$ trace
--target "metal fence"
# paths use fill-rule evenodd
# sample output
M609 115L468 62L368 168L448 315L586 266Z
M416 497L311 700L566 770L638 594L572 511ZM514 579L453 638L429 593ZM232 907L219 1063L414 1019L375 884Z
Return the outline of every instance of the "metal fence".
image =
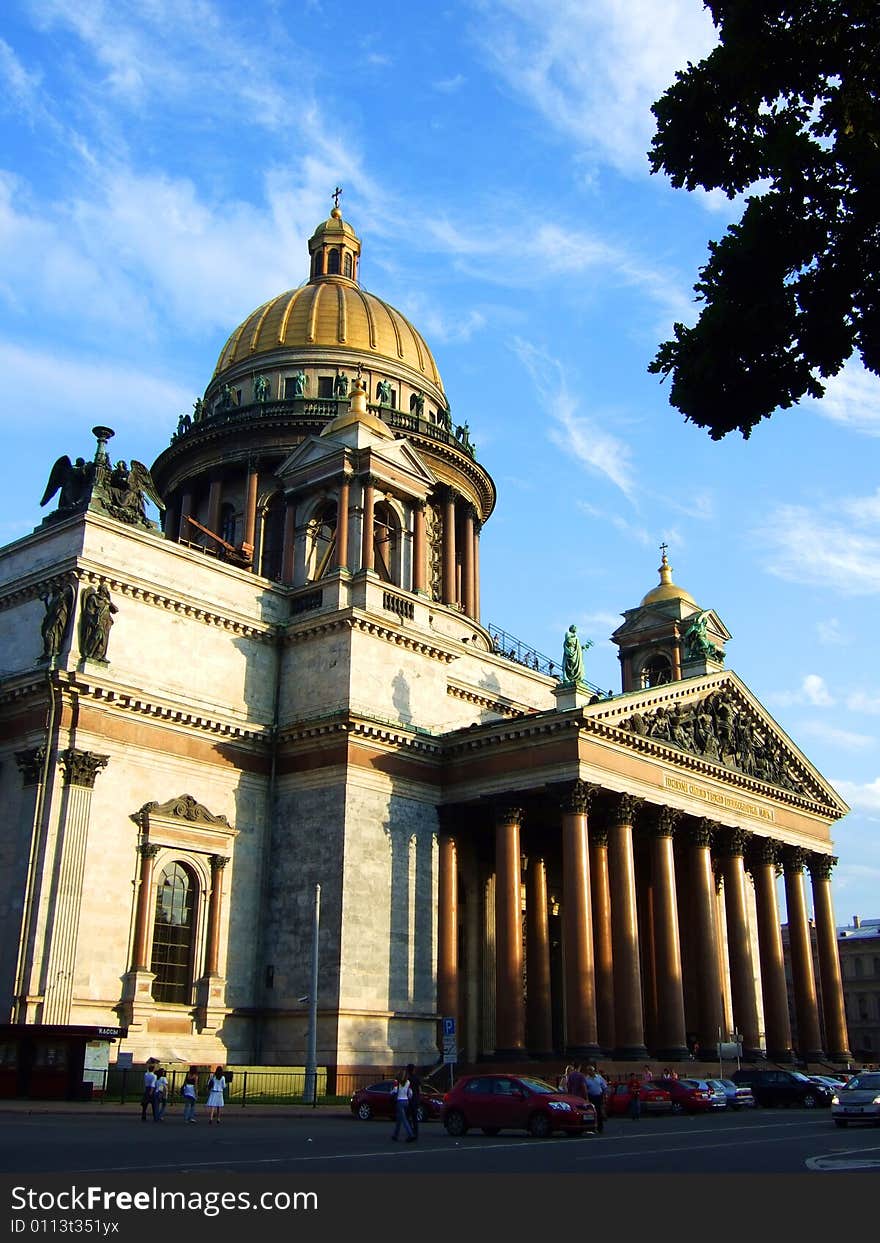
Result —
M318 1068L316 1085L306 1071L282 1071L245 1069L240 1071L233 1067L223 1069L227 1081L226 1104L243 1107L259 1104L289 1104L312 1105L348 1103L353 1092L381 1079L376 1073L341 1074L330 1068ZM122 1103L139 1102L143 1094L144 1067L118 1068L112 1067L107 1070L87 1072L92 1087L90 1093L92 1099ZM178 1101L188 1068L167 1070L170 1102ZM199 1071L197 1094L200 1102L206 1099L211 1070Z

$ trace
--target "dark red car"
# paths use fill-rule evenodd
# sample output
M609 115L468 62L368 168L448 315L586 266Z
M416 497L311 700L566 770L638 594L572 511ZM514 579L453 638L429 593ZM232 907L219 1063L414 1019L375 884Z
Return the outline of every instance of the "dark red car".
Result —
M502 1130L526 1130L535 1138L549 1137L555 1130L577 1135L596 1130L597 1122L595 1108L582 1098L570 1095L537 1078L500 1073L463 1076L444 1097L442 1120L448 1133L453 1136L462 1136L471 1128L480 1128L485 1135L495 1136Z
M672 1112L677 1114L686 1113L711 1112L719 1107L718 1101L715 1095L704 1082L688 1078L655 1080L655 1085L668 1092L671 1098ZM721 1100L719 1106L726 1107L726 1100Z
M638 1088L641 1114L672 1113L673 1105L671 1094L653 1082L640 1083ZM609 1116L624 1116L629 1114L631 1099L631 1089L628 1082L612 1084L606 1097L606 1111Z
M393 1119L395 1114L395 1102L391 1092L397 1081L389 1079L356 1090L352 1095L350 1102L351 1111L356 1117L366 1121L372 1118ZM441 1116L443 1105L443 1095L432 1086L422 1083L418 1108L419 1121L438 1120Z

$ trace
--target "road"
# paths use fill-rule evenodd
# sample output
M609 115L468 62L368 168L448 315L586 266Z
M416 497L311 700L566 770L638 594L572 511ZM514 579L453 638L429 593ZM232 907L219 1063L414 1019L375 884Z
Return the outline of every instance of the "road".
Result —
M140 1123L139 1114L60 1116L34 1114L0 1115L0 1171L5 1173L128 1174L395 1174L584 1174L588 1173L691 1174L777 1174L880 1170L880 1130L869 1128L835 1129L827 1110L761 1110L720 1115L608 1120L604 1135L536 1140L525 1135L505 1134L490 1138L476 1132L455 1141L435 1122L422 1127L418 1144L391 1143L390 1124L316 1115L308 1118L255 1117L228 1107L222 1126L209 1126L203 1115L195 1126L184 1125L178 1111L170 1112L162 1124Z

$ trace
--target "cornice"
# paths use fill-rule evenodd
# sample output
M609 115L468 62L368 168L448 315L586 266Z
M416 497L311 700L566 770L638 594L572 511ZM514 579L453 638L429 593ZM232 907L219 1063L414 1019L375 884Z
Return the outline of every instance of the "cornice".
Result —
M283 638L285 645L297 643L346 629L359 631L447 665L458 658L458 653L435 646L412 631L395 628L361 612L346 611L343 615L336 614L324 619L309 619L290 626Z
M286 725L279 730L278 739L280 745L339 740L351 738L436 759L443 758L442 741L437 737L409 730L401 726L344 711Z
M530 710L522 706L515 705L509 702L491 698L470 687L452 682L447 682L447 694L452 697L494 712L509 718L517 718L526 714Z

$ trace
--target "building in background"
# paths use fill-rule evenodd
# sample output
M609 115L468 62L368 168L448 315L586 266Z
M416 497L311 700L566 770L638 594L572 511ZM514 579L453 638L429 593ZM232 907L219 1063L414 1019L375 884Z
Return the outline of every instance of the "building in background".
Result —
M310 280L259 307L230 335L207 387L150 468L109 457L112 429L98 424L92 459L58 457L43 502L56 506L34 532L0 550L0 780L5 814L0 843L0 986L14 1024L124 1027L126 1052L194 1062L301 1064L305 1060L316 887L321 886L317 1060L340 1071L435 1060L440 1016L455 1016L460 1061L560 1056L681 1057L737 1030L747 1056L793 1057L777 901L777 871L784 871L800 1043L807 1057L849 1058L830 885L833 825L848 808L725 661L729 633L721 619L674 582L664 547L657 582L614 631L623 673L620 694L589 685L574 625L550 659L482 619L480 537L497 495L465 422L456 425L432 352L413 324L359 284L361 242L336 206L310 239ZM804 883L808 871L819 937L813 964ZM523 589L538 587L541 566L523 567ZM146 515L149 498L163 509L161 530Z

